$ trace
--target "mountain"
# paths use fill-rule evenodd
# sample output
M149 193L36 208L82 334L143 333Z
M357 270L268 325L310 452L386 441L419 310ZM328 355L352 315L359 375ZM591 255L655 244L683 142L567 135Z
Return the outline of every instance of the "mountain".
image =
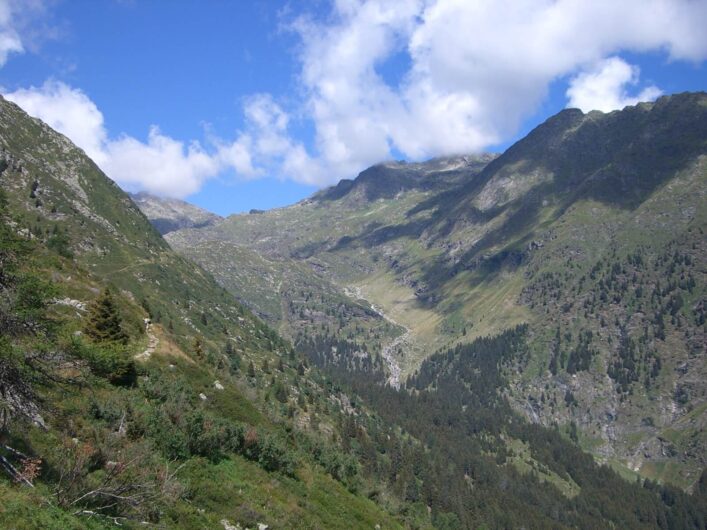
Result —
M567 109L546 121L500 156L464 157L419 164L389 163L371 167L352 181L344 181L295 205L253 215L233 215L210 227L171 232L166 239L176 250L213 272L219 281L256 313L272 315L271 323L311 355L312 336L326 343L349 343L315 359L321 364L353 367L358 356L342 356L339 351L363 351L374 363L386 365L388 381L398 386L417 373L432 354L524 324L528 325L528 356L507 367L509 381L503 391L516 411L537 424L559 426L599 459L624 471L693 488L706 461L707 448L704 328L707 128L707 97L703 92L668 96L607 114ZM369 309L393 326L386 330L371 324L371 312L361 316L341 302L331 316L315 306L320 285ZM304 279L298 284L283 274L293 270Z
M599 466L578 444L584 440L580 427L549 427L530 422L514 407L517 378L537 356L538 324L532 320L484 338L463 336L425 357L412 377L397 379L383 367L406 355L411 334L356 290L344 291L329 262L345 275L347 254L367 263L358 242L343 239L345 220L365 234L371 222L405 223L407 216L400 204L413 208L479 178L485 169L439 167L421 179L439 177L439 185L408 179L393 195L362 200L353 196L304 202L295 207L325 228L322 217L341 207L331 250L291 238L292 254L260 240L268 255L254 245L238 255L248 275L267 270L277 282L300 277L301 284L273 288L285 326L298 325L295 347L235 300L206 270L176 254L129 198L66 138L0 99L0 497L0 527L7 528L239 528L647 528L703 528L707 519L707 471L694 485L691 493L633 475L628 482L606 466ZM677 322L664 318L662 333L675 345L675 328L692 301L686 295L677 310L679 282L665 292ZM221 239L227 252L232 218L209 227L172 232L186 237L226 226ZM558 378L583 363L585 349L558 361ZM698 401L689 388L675 397L688 407ZM235 260L220 279L242 280ZM272 222L278 211L236 218ZM563 400L569 411L583 396L569 392ZM378 267L391 266L390 286L398 273L388 261L368 260ZM682 254L674 272L692 264ZM685 292L697 287L686 273ZM700 421L699 407L685 421ZM614 296L613 284L606 278L607 296ZM277 279L283 269L293 276ZM590 348L585 332L579 339Z
M351 201L358 197L364 201L371 201L383 198L390 199L403 192L413 190L443 191L458 183L470 172L477 171L481 169L496 156L491 154L486 154L479 156L466 156L434 159L424 163L390 162L376 165L362 172L355 180L343 179L337 185L315 194L313 199L320 201L335 200L347 196Z
M423 201L439 194L451 192L460 180L478 173L493 156L483 155L478 157L460 157L436 160L428 164L387 163L375 166L350 183L343 182L291 207L262 213L233 216L207 229L178 231L167 235L167 239L173 247L206 267L245 304L259 314L271 316L271 320L285 336L294 340L311 326L319 326L321 318L328 319L327 330L345 337L355 332L358 340L372 349L394 351L393 342L403 340L414 323L406 321L402 311L387 310L380 300L368 297L356 283L358 276L365 277L376 271L387 271L379 265L398 251L397 247L379 253L371 246L351 253L347 247L358 237L376 237L384 230L398 230L407 218L407 212ZM343 325L312 303L319 298L319 286L332 284L336 287ZM303 284L298 292L283 292L274 298L261 295L269 290L262 280L271 276L267 271L259 272L259 260L267 260L269 268L275 267L288 277L287 281L272 283L269 292L276 294L284 286ZM362 320L356 317L357 309L347 307L352 303L370 308ZM229 260L228 255L234 252L239 254L239 260ZM300 281L289 279L293 271L297 271ZM232 274L227 270L232 263L237 263ZM417 323L425 320L426 315L420 314ZM419 341L420 348L427 345Z
M180 200L160 198L144 192L134 194L130 194L131 199L150 220L154 227L163 235L176 230L187 228L199 228L215 224L222 217Z

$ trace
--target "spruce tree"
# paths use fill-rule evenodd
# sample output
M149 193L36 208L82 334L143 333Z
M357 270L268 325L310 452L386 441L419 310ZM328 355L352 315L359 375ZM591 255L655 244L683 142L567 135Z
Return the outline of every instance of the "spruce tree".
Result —
M87 322L84 329L84 333L90 337L96 342L111 342L127 344L128 340L128 336L123 329L121 323L121 319L111 292L107 287L96 300L91 304Z

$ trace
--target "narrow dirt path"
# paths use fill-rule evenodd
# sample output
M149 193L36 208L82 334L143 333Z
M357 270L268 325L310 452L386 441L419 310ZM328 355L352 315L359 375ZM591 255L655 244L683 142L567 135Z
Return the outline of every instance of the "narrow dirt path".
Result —
M156 350L159 343L159 339L154 333L151 321L149 319L145 319L145 329L148 339L148 345L144 352L136 355L135 358L137 360L145 360L149 359Z

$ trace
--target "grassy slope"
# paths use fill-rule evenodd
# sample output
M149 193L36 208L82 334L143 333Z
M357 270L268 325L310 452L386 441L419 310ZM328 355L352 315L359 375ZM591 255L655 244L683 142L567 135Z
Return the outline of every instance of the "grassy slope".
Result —
M43 459L43 471L36 490L23 489L0 477L3 504L0 510L0 526L22 528L92 528L115 525L100 517L75 516L55 506L52 495L64 459L59 451L73 438L84 446L98 449L106 460L142 455L145 470L156 473L169 459L160 448L160 435L122 436L118 424L124 420L96 410L111 404L123 411L132 410L127 429L141 425L141 414L156 414L164 407L149 388L153 378L165 382L159 387L172 388L185 404L178 413L201 412L221 421L241 423L286 440L296 424L308 439L329 445L339 412L330 393L315 380L297 375L297 360L284 356L289 346L240 305L203 270L173 253L131 201L67 140L36 120L29 119L19 108L4 101L0 103L0 142L3 165L0 180L8 196L13 230L33 243L31 256L22 263L26 273L52 280L55 300L69 300L49 305L48 314L58 331L48 337L57 346L84 326L85 308L103 287L112 286L125 329L131 335L128 352L137 355L149 345L143 322L148 306L154 321L152 333L160 340L153 354L138 364L141 375L136 386L125 389L111 384L87 371L85 364L68 354L69 372L84 381L79 385L40 384L41 412L48 427L46 431L16 420L10 442ZM177 494L169 504L154 507L162 510L161 519L171 528L217 526L222 518L249 524L263 522L279 527L292 527L369 528L375 524L394 529L398 524L376 504L353 494L326 474L305 452L300 454L294 479L268 470L234 454L209 462L192 455L176 476ZM272 398L277 385L311 396L309 403L316 412L305 413L296 403L296 393L288 396L294 418L288 419L288 405ZM224 345L230 341L242 365L240 370L222 362ZM68 237L61 256L44 246L53 238L54 229ZM99 466L82 475L89 483L105 471ZM317 429L296 420L317 416ZM255 366L255 377L247 377L244 370L251 360ZM202 353L198 356L193 346L197 338L202 341ZM283 359L284 371L272 370Z

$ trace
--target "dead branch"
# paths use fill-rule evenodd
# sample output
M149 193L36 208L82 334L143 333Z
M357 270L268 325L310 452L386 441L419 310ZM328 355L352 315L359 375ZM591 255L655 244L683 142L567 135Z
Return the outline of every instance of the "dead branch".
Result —
M34 488L33 484L7 460L4 456L0 455L0 463L5 470L15 481L24 483L25 484L32 488Z

